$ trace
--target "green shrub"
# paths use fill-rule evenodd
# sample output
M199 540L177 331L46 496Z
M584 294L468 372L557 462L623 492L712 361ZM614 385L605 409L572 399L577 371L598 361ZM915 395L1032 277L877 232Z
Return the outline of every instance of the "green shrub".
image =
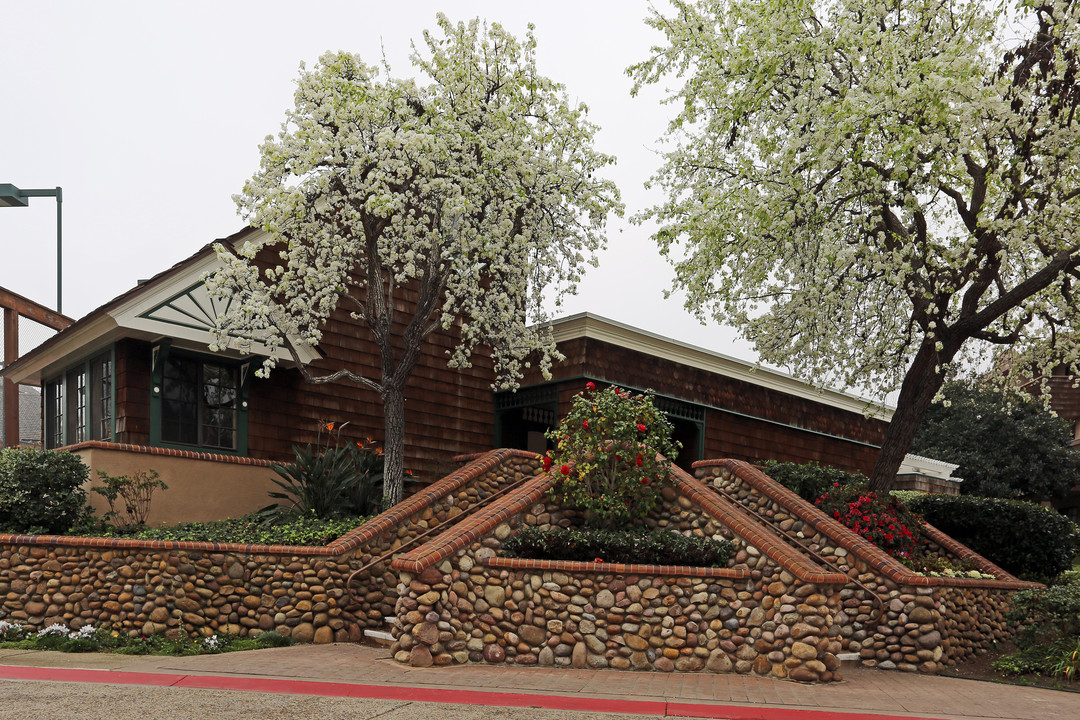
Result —
M641 521L658 502L662 487L671 484L668 458L677 456L678 445L671 441L672 425L653 404L650 394L635 395L613 386L598 392L593 382L588 382L585 390L574 397L570 413L546 436L555 443L555 450L544 457L544 468L553 477L552 498L584 511L586 524L603 527L621 527Z
M137 471L131 475L111 476L99 469L97 473L103 485L90 488L105 498L110 509L102 518L118 528L137 527L144 526L150 510L153 493L157 490L167 490L168 486L160 480L157 471Z
M1053 578L1072 567L1072 560L1080 548L1080 531L1076 524L1055 510L1030 502L968 496L949 496L928 494L915 499L908 505L929 523L1016 576L1027 580L1044 581Z
M70 529L82 517L87 495L82 487L89 472L78 456L66 452L21 448L8 448L0 451L0 528L7 531L41 534L60 534Z
M832 467L819 465L813 462L804 464L771 460L761 464L763 472L771 478L796 493L809 502L813 502L838 484L842 486L852 485L861 488L866 488L868 482L866 477L860 473L851 473Z
M326 545L364 523L364 516L349 516L325 519L309 514L284 513L267 516L256 513L247 516L218 521L185 523L167 527L144 529L131 536L138 539L253 544L319 546Z
M503 542L503 551L507 556L537 559L568 560L591 562L637 563L661 565L683 565L699 567L724 567L733 547L732 542L666 531L647 532L641 529L619 530L561 528L547 529L526 527Z

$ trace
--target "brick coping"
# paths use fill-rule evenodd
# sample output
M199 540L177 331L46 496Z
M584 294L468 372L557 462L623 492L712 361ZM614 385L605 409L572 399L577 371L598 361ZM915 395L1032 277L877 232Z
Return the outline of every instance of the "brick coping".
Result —
M209 552L236 552L257 555L323 556L336 557L351 551L368 541L398 526L409 517L424 510L467 483L512 457L537 458L535 453L509 449L499 449L483 453L466 465L395 506L374 517L326 546L258 545L254 544L152 540L44 535L0 534L0 544L17 545L79 547L107 550L183 550ZM165 450L160 448L149 448L153 450Z
M825 570L778 539L741 507L718 498L700 482L675 465L670 468L676 479L676 490L801 581L825 584L845 584L849 578L845 575ZM549 474L542 473L489 506L460 522L427 543L394 559L390 568L418 574L494 532L495 528L542 499L554 482ZM695 577L741 577L733 574L743 571L729 568L695 568L688 566L666 566L643 564L597 563L574 561L556 561L516 558L491 558L483 564L490 567L523 569L560 570L595 573L624 572L611 568L632 566L631 574L680 575Z
M74 452L81 450L100 449L140 454L144 454L235 464L268 467L278 463L277 461L232 455L180 449L92 440L56 448L60 451Z
M980 570L996 575L996 579L955 578L928 576L915 573L879 548L834 519L830 517L789 489L769 477L755 466L744 461L728 459L715 459L694 462L692 468L723 467L767 497L793 513L816 530L864 561L872 568L898 584L913 586L963 587L1017 590L1044 587L1043 585L1018 579L947 535L927 524L922 529L925 534L954 554L977 563Z

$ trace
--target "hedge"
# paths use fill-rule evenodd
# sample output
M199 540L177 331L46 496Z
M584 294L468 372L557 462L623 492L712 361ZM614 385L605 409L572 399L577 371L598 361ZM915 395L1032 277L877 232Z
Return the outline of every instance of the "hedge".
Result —
M1026 580L1045 581L1054 578L1072 567L1073 559L1080 550L1080 527L1054 509L1029 502L972 496L951 496L928 494L910 500L907 504L910 509L922 515L926 521L1014 575Z

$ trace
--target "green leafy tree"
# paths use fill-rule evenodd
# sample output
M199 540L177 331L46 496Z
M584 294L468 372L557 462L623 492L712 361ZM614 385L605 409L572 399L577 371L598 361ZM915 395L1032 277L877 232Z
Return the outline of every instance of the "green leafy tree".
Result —
M1071 435L1069 423L1046 410L1037 400L971 383L955 382L944 385L941 402L932 405L922 422L912 444L912 452L960 465L954 474L964 480L960 487L963 494L1040 501L1061 497L1080 482L1080 452L1070 447Z
M1080 304L1074 294L1080 275L1080 129L1077 42L1080 31L1080 3L965 0L673 0L674 12L647 19L666 38L649 59L629 69L637 87L682 78L668 100L679 109L668 130L665 162L655 179L668 198L642 216L659 222L655 238L676 268L676 287L699 317L735 323L764 359L825 384L899 392L897 405L870 481L878 492L888 489L923 417L952 367L967 367L999 345L1011 345L1031 358L1080 358L1078 337L1059 330L1080 325Z
M522 43L498 24L454 23L439 15L440 34L427 33L411 59L422 81L380 77L380 70L347 53L326 53L313 70L301 69L294 102L278 137L268 137L261 147L261 167L236 198L242 215L269 234L265 241L249 243L237 256L219 246L224 267L209 280L217 295L233 297L229 312L217 320L217 345L247 349L254 342L288 350L308 382L352 382L380 394L385 420L385 494L390 505L402 500L405 387L421 355L421 347L434 331L452 331L459 341L448 353L451 367L467 367L477 345L490 347L498 388L514 388L533 352L545 376L556 351L541 301L574 290L583 267L604 244L606 216L622 209L615 186L595 173L614 160L591 146L596 127L587 121L585 105L571 105L560 85L538 73L532 29ZM353 366L313 370L302 363L296 348L319 344L327 319L338 309L346 309L378 347L379 376L370 378ZM266 248L278 264L261 268L254 260ZM264 377L275 366L272 357L258 373Z

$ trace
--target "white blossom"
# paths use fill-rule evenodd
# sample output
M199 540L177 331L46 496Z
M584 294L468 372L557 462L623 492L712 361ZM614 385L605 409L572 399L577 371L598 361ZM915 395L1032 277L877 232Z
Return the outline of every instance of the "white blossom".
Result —
M667 100L679 110L668 129L663 166L652 182L666 191L667 200L638 217L659 222L656 239L675 267L676 284L697 316L737 324L764 359L824 384L867 388L881 395L902 390L890 433L905 434L949 371L985 367L992 348L1010 345L1043 363L1078 360L1080 307L1073 287L1080 278L1080 134L1077 43L1080 38L1080 4L973 0L703 0L694 3L675 0L671 17L654 13L649 22L667 37L651 58L629 69L639 87L676 76L682 81Z
M491 347L497 387L515 387L526 355L536 351L545 376L556 353L541 303L547 293L572 293L581 277L583 258L594 264L609 213L622 211L615 185L595 174L614 159L592 149L595 126L587 121L585 105L571 105L559 84L537 74L532 30L521 42L496 24L453 23L439 15L440 34L427 33L411 60L424 82L380 76L382 71L347 53L326 53L312 70L301 67L294 102L278 135L261 145L261 167L235 198L243 216L270 235L262 244L252 243L239 254L217 247L224 267L207 279L216 295L234 297L228 314L217 320L216 345L248 351L256 341L272 350L319 344L327 319L341 306L363 325L383 350L382 377L365 378L344 367L340 375L379 391L391 405L418 359L415 350L429 333L456 325L461 340L448 352L451 367L467 367L478 344ZM387 476L390 483L400 481L400 446L387 427ZM415 292L418 308L414 317L395 317L395 305L405 288ZM279 265L261 271L251 260L267 245L278 248ZM406 323L403 337L393 337L386 331L399 321ZM257 375L265 378L276 362L270 356Z

